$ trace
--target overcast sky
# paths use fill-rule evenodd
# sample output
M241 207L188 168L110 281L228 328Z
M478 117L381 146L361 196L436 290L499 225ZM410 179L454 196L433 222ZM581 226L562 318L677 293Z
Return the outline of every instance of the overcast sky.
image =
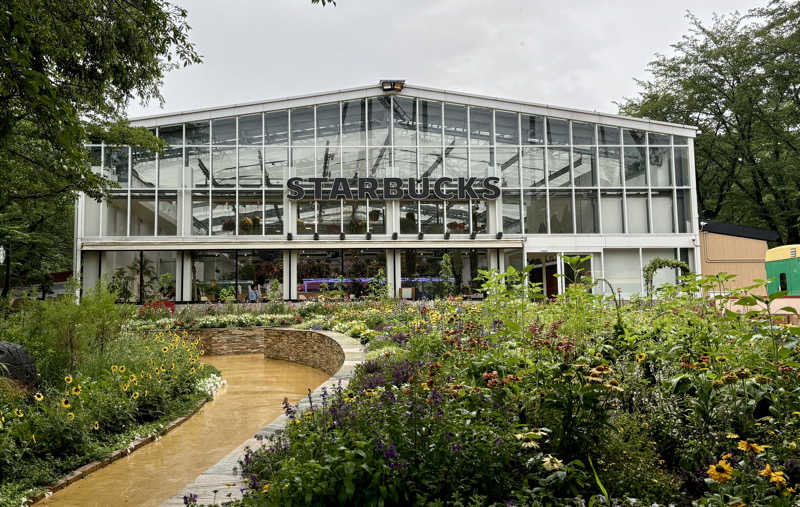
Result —
M374 84L383 78L395 78L419 85L561 106L616 113L615 101L637 93L633 78L646 78L645 67L656 53L671 53L670 45L687 32L686 10L710 21L713 12L724 13L763 5L766 0L616 1L462 0L339 0L336 7L312 6L309 0L194 0L177 2L188 8L191 36L203 58L203 63L167 74L162 92L165 99L163 110L156 102L145 106L135 103L129 107L130 117L262 100Z

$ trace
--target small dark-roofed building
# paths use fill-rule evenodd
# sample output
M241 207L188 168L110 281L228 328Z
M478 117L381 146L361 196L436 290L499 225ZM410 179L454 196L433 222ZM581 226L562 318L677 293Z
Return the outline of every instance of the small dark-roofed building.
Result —
M776 241L780 238L775 231L741 225L710 221L700 223L701 271L704 275L712 275L724 272L736 275L727 285L728 289L745 287L753 284L756 279L766 280L765 261L769 241ZM758 292L763 295L767 292L762 290Z

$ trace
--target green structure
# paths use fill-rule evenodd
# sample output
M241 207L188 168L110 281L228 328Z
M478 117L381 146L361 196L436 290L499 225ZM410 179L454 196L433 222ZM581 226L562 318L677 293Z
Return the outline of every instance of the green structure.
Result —
M772 294L776 292L786 290L788 296L800 296L800 258L797 257L797 253L800 249L800 245L787 245L768 250L766 256L766 274L769 281L768 288L768 293Z

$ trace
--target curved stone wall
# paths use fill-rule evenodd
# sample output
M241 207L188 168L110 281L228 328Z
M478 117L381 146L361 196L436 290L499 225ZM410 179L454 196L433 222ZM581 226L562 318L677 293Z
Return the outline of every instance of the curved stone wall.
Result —
M263 349L265 358L291 361L319 369L330 375L334 375L340 368L345 360L345 352L337 341L324 334L315 331L280 328L266 328L263 332Z

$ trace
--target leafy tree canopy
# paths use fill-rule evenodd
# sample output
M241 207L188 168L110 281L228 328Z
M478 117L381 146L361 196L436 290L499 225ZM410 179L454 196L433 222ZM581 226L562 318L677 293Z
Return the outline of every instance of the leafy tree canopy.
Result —
M800 92L800 2L775 0L763 8L716 17L707 25L689 13L690 32L673 46L674 52L671 56L659 55L647 66L653 78L638 82L641 90L637 97L625 99L620 105L620 113L697 126L699 130L695 143L695 153L699 208L705 218L768 228L778 232L782 243L800 243Z
M102 140L159 150L163 144L145 129L130 127L124 118L125 108L130 100L163 100L158 90L167 70L201 61L190 39L185 10L162 0L5 0L0 11L0 153L0 241L10 252L10 262L15 271L23 269L26 258L40 259L68 255L60 243L71 242L71 238L53 237L51 217L71 220L72 199L79 191L93 198L103 198L109 183L91 172L83 145L90 140ZM8 290L9 271L5 275L4 295Z

